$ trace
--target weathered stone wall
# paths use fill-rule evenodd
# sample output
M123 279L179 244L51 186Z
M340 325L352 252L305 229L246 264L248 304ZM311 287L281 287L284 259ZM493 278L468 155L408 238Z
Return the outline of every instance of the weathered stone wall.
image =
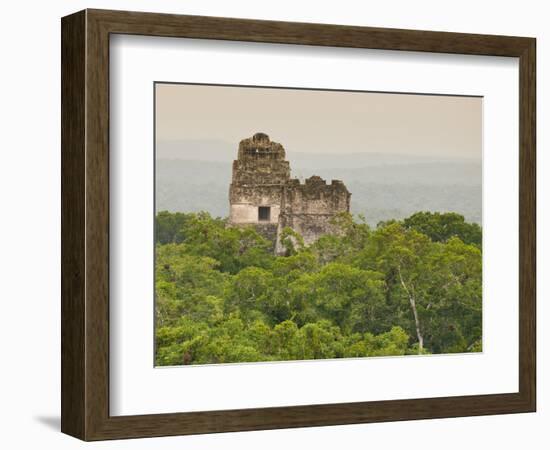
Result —
M230 217L229 222L232 224L259 224L266 223L258 221L258 206L253 204L241 203L232 204L230 208ZM266 222L276 224L278 224L280 209L279 205L271 205L271 212L269 221Z
M312 176L301 185L297 180L292 180L285 187L283 191L281 211L279 218L278 236L280 236L285 227L290 227L302 236L305 245L310 245L323 235L338 232L332 221L336 215L343 212L349 212L351 194L340 180L333 180L329 185L321 178L317 176ZM278 237L276 248L277 254L284 251Z
M239 145L238 155L238 159L233 162L232 185L281 185L287 182L290 177L290 167L288 161L285 160L285 151L281 144L269 140L268 136L262 133L257 133L251 138L242 140Z
M313 176L305 180L305 184L300 184L299 180L293 179L284 187L281 208L283 214L333 214L345 211L349 211L350 201L350 194L344 184L338 180L334 180L329 184L319 176Z
M275 203L280 204L281 202L284 185L283 184L279 185L238 185L232 184L230 191L231 203L239 203L243 202L248 203Z

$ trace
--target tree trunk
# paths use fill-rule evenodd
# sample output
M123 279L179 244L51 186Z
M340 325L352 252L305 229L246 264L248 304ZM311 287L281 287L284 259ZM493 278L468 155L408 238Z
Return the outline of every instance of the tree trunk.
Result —
M398 267L398 271L400 282L408 297L410 303L414 318L417 337L419 345L418 353L421 354L423 349L423 337L421 332L420 323L416 306L415 298L407 287L404 281L402 276L400 267Z

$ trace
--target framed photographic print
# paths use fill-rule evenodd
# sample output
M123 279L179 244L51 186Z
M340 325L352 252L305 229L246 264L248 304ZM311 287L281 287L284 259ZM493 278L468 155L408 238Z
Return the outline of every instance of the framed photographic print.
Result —
M528 38L98 10L87 10L62 18L62 432L87 440L175 435L525 412L536 411L535 259L535 39Z

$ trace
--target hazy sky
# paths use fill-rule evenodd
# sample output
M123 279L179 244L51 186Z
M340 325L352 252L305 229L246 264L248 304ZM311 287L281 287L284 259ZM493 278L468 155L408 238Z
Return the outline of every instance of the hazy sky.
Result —
M384 152L417 155L481 159L482 139L482 98L423 95L283 89L165 84L156 84L156 132L158 141L191 140L219 140L234 143L236 149L239 141L259 131L267 133L271 139L281 143L288 151L322 153Z

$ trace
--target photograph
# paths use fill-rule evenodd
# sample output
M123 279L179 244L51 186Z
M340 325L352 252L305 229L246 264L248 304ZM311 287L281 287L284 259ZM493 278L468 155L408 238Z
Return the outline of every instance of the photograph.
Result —
M165 366L296 361L324 359L409 356L482 352L482 203L483 97L305 88L154 82L155 245L155 367Z

